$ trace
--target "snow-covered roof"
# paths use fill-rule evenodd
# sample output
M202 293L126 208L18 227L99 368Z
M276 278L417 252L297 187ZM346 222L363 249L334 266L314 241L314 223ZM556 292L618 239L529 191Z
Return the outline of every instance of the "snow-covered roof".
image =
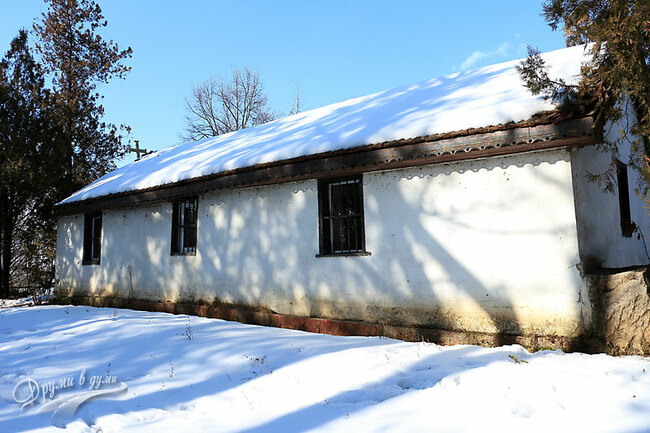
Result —
M551 103L531 94L524 86L515 67L521 61L517 60L462 72L364 96L293 115L262 125L195 142L188 143L158 151L109 173L65 199L62 204L119 193L141 190L232 170L309 155L396 140L406 139L526 120L536 113L554 108ZM550 69L550 77L562 77L569 83L578 81L581 66L588 54L583 45L544 53L543 57Z

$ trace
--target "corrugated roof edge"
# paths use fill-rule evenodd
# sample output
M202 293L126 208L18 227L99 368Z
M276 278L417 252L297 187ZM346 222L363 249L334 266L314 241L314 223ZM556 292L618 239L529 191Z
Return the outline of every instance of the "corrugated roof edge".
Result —
M138 190L122 192L56 205L54 211L60 216L112 208L134 206L172 200L178 197L226 188L236 188L283 183L307 179L338 175L343 171L359 173L477 158L530 151L554 147L593 145L592 130L593 122L592 113L579 115L563 114L556 110L538 113L527 120L407 139L403 139L315 154L261 164ZM376 151L372 158L358 156ZM402 151L407 147L411 148L408 156ZM228 177L226 182L217 182ZM302 170L294 168L302 165ZM400 155L391 154L392 150ZM456 157L458 151L463 151Z

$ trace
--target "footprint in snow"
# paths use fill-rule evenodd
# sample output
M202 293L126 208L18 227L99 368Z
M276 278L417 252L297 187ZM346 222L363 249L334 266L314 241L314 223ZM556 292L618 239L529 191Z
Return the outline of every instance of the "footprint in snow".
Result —
M404 390L408 390L412 389L417 390L421 390L426 389L432 387L441 380L441 377L429 377L423 378L409 377L405 377L397 381L396 385Z

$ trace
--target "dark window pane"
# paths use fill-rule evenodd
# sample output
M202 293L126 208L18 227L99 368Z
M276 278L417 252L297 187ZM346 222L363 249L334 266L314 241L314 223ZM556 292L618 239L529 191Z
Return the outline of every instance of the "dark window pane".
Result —
M355 251L359 251L359 246L360 244L358 240L358 219L356 218L352 218L350 222L350 236L351 242L350 249Z
M178 238L178 227L174 225L173 227L172 225L172 253L177 252Z
M628 170L626 165L619 160L616 160L617 177L620 221L622 237L631 237L633 233L633 228L631 218L629 195Z
M350 251L350 218L346 218L343 220L345 223L344 227L343 238L341 239L341 243L343 244L343 251Z
M332 237L333 244L331 250L333 253L340 252L341 248L341 224L339 219L332 219L333 232Z
M94 224L93 228L94 230L94 234L92 234L96 237L100 237L101 235L102 221L101 216L96 216L94 219Z
M100 256L100 238L95 238L93 244L92 260L99 260Z
M331 253L332 242L332 236L331 219L323 218L320 223L321 233L321 253L327 254Z
M89 265L90 264L99 264L101 253L101 241L102 219L101 213L95 213L93 214L88 214L84 216L84 231L83 254L83 264Z
M91 219L86 217L84 223L84 261L91 261L92 238L92 226Z
M340 189L338 184L334 184L330 186L331 193L330 202L330 210L331 208L330 216L336 216L340 215Z
M362 207L361 186L360 179L356 184L354 190L354 211L357 215L362 213L361 205Z
M357 185L348 183L341 186L341 215L351 215L355 213L354 190Z

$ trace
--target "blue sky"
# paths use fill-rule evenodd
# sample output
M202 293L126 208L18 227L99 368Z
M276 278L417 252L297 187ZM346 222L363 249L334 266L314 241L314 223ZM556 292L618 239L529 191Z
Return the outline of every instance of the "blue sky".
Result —
M124 81L114 80L102 89L107 120L117 124L126 123L132 127L132 136L148 149L161 149L178 143L184 124L184 97L189 95L193 84L213 76L227 78L232 68L246 66L259 72L273 110L287 114L294 100L296 83L300 83L302 108L308 109L466 69L524 57L527 43L546 51L565 47L562 32L552 32L541 16L541 1L490 1L468 0L444 1L260 1L200 1L104 0L99 2L109 23L101 34L106 39L113 39L124 48L131 45L134 57L126 62L133 69ZM4 54L20 27L29 27L45 8L42 0L0 0L0 51Z

